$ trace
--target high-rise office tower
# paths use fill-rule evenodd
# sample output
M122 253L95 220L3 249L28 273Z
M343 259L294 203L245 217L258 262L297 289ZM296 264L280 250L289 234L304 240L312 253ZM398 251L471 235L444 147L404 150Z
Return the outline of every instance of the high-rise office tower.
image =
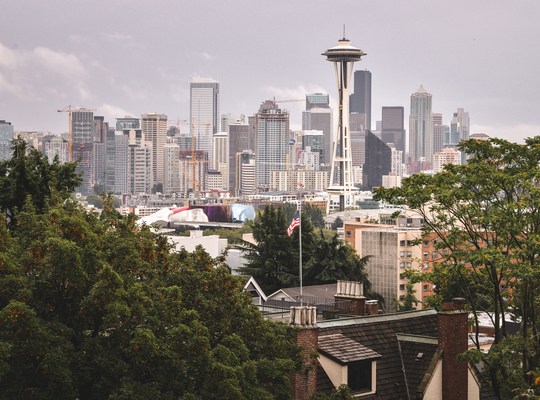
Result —
M244 114L232 114L228 113L230 114L223 114L221 117L221 131L224 132L229 132L229 125L234 124L242 124L246 123L246 118Z
M318 93L314 93L312 94L307 94L306 97L306 111L308 111L314 108L330 108L329 103L329 96L328 94Z
M13 127L11 123L4 120L0 120L0 161L9 160L12 156L12 151L11 147L14 133Z
M373 187L378 187L382 185L382 176L390 173L392 168L392 151L390 147L377 137L371 132L371 131L367 130L365 132L365 147L366 151L365 162L363 166L363 186L367 187L370 191Z
M161 184L162 186L164 179L164 147L167 142L167 115L155 113L147 113L141 115L141 125L143 137L143 141L152 143L152 181L154 186Z
M180 183L179 156L179 148L178 144L174 143L167 143L164 147L164 174L163 193L178 193L180 190Z
M448 136L448 126L443 125L443 117L441 113L432 113L432 125L433 123L432 130L432 155L442 150L444 144L444 140L445 136Z
M288 162L290 132L289 131L289 112L279 108L275 102L271 100L267 100L261 104L259 111L255 116L255 122L257 138L256 165L256 183L258 188L266 191L269 187L272 170L280 170L285 169Z
M118 131L122 131L128 129L140 129L140 121L139 119L134 117L126 116L127 117L116 118L116 130Z
M59 136L48 135L43 138L42 145L42 151L47 157L49 162L52 163L55 157L58 157L59 162L64 163L68 161L68 142L64 139Z
M82 180L81 184L76 190L85 195L90 194L94 183L93 168L93 156L94 132L95 128L93 111L84 108L80 108L72 111L71 112L72 158L70 159L74 161L79 160L77 168L77 172L82 174Z
M321 164L329 165L331 161L333 134L332 136L332 110L329 106L329 95L327 94L315 93L306 95L306 111L303 111L302 116L302 128L304 131L315 130L322 131L323 135L323 147L320 152L320 160Z
M120 194L129 193L128 183L129 173L128 147L129 141L129 137L121 132L115 132L115 152L114 167L115 171L114 192Z
M404 125L404 107L400 106L383 106L382 109L381 138L385 143L393 143L396 150L400 151L405 155L406 135Z
M343 211L347 208L354 206L354 193L358 190L354 185L352 174L352 163L350 141L349 114L349 96L352 71L355 62L360 60L365 53L358 48L353 47L348 39L342 38L336 46L328 49L322 55L326 56L328 61L334 63L338 92L339 105L338 106L338 119L333 144L330 180L328 189L329 197L327 209L328 214L333 196L339 197L338 206L339 211Z
M250 142L250 132L249 125L244 123L234 123L229 125L229 144L228 155L229 159L228 163L229 171L229 182L228 186L234 196L239 196L237 183L238 173L237 163L238 159L237 155L246 150L255 151L254 140Z
M218 190L228 190L229 168L228 161L229 163L229 134L226 132L218 132L213 138L213 163L212 170L221 172L222 181L222 185Z
M150 142L145 142L143 139L142 130L133 128L123 130L123 133L129 138L128 145L128 170L127 174L128 180L128 192L132 194L149 193L151 192L153 182L151 177L152 159L152 146Z
M324 132L321 130L304 130L302 137L302 149L310 148L312 152L316 152L319 153L319 161L321 164L326 154L325 149L325 143L324 138L325 140Z
M465 112L463 108L458 108L454 114L450 126L450 134L448 140L449 141L445 141L445 145L454 146L458 145L461 141L469 139L470 131L470 122L469 113Z
M371 72L366 70L354 72L354 90L350 97L350 113L358 113L361 119L361 123L364 129L371 130Z
M244 196L254 194L256 191L256 158L254 152L250 150L246 150L236 154L236 170L235 191L238 196Z
M190 85L190 114L191 128L196 140L196 148L207 152L210 161L213 159L212 149L213 145L213 135L220 131L220 122L219 117L220 113L219 88L219 83L213 79L205 78L194 78Z
M431 163L433 151L432 114L432 95L425 90L422 85L418 90L411 95L411 101L409 123L409 163L415 163L419 161L425 163Z

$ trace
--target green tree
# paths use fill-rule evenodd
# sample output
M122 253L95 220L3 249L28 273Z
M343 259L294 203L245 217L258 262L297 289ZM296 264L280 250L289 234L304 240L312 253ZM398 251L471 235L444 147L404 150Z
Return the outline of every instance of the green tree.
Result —
M81 182L81 178L76 172L77 163L60 163L57 157L49 164L47 157L35 148L28 149L25 141L20 137L13 140L12 146L13 156L9 160L0 162L0 209L8 218L9 226L13 225L17 214L22 208L29 195L34 206L38 211L42 211L46 206L47 199L54 193L64 199L68 197Z
M299 286L299 239L300 229L296 228L291 236L287 236L287 228L293 218L289 207L283 208L279 207L267 206L257 217L253 224L253 233L256 244L245 243L240 247L244 249L248 264L242 271L244 274L253 276L265 292L270 293L284 287ZM302 214L301 226L302 230L302 261L303 285L312 285L336 282L337 279L363 281L366 292L371 294L371 287L365 271L365 266L369 257L360 258L351 247L339 240L334 231L329 237L321 229L316 233L309 219ZM285 218L285 213L290 213L290 218Z
M107 197L101 216L85 212L77 202L52 198L44 210L39 212L29 201L19 213L16 226L10 231L0 224L0 288L9 290L0 294L0 399L141 399L145 398L166 399L191 398L278 399L290 397L290 373L298 366L292 330L288 326L266 321L243 290L243 280L231 275L228 269L199 249L191 254L185 251L173 253L166 238L153 233L146 227L138 227L133 216L122 217L115 212Z
M412 280L406 283L406 293L403 299L399 301L398 308L399 311L405 311L416 310L416 307L420 301L415 297L415 293Z
M526 139L525 144L517 144L499 139L484 141L468 140L458 147L469 156L466 165L446 165L444 171L433 176L418 174L405 179L401 188L376 189L376 197L392 204L405 205L417 211L424 219L424 236L437 239L437 250L443 257L427 277L436 284L440 302L458 293L466 297L474 317L481 311L489 311L495 330L495 342L488 355L476 350L476 356L485 362L494 389L500 398L510 398L516 393L529 391L533 386L533 378L539 371L540 348L538 315L540 311L540 269L538 263L540 251L540 137ZM505 322L517 317L521 327L519 336L509 336ZM509 363L509 353L514 359ZM475 323L478 333L478 318Z

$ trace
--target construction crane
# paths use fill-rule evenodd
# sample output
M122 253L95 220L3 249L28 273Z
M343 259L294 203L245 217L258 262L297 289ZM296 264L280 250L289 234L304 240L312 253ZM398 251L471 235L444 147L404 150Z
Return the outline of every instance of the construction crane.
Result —
M72 112L73 110L71 105L68 105L68 106L62 109L58 109L57 112L67 112L68 114L69 119L68 134L68 161L71 162L72 160L72 142L73 144L72 137Z

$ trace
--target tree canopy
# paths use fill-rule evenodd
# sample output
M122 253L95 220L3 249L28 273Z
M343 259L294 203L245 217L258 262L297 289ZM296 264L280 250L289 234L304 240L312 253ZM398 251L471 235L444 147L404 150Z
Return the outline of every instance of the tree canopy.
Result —
M9 223L15 221L17 212L21 210L29 196L34 207L39 211L45 208L47 199L53 194L65 198L69 197L80 183L82 178L76 173L77 163L61 163L56 157L51 164L45 155L35 148L28 149L25 141L21 138L15 138L12 143L13 155L11 159L0 162L0 209L7 217Z
M197 399L275 399L290 398L290 373L298 367L297 351L290 326L264 320L243 289L243 280L231 275L227 267L212 259L200 248L194 252L173 252L166 237L154 234L148 227L137 227L133 216L120 217L106 196L103 212L99 216L85 212L77 202L52 194L39 208L31 198L20 208L15 225L8 231L4 218L0 217L0 388L0 399Z
M435 305L454 296L465 296L473 313L475 325L478 333L478 313L484 311L491 317L495 332L495 342L487 355L477 350L473 355L485 363L493 386L500 399L528 393L540 394L538 384L540 352L539 322L540 302L540 270L539 266L540 246L540 137L528 138L524 144L517 144L499 139L484 141L470 140L462 143L458 148L467 154L468 162L463 165L446 165L443 172L430 176L419 173L404 180L401 188L376 189L376 197L392 204L405 205L419 213L424 218L424 237L437 239L436 249L440 255L432 270L418 279L433 281L436 286L438 299L433 299ZM510 335L506 322L518 320L520 328L519 335Z
M258 213L253 225L253 235L256 245L246 242L241 245L249 264L241 270L244 274L253 276L266 293L271 293L281 288L299 286L299 228L295 229L290 238L286 233L295 209L290 207L280 207L268 206ZM370 293L371 286L367 278L365 267L368 257L360 258L352 248L338 239L337 234L332 231L329 236L321 229L316 230L311 223L310 218L302 213L301 223L302 235L302 259L303 285L311 285L333 283L340 279L347 280L355 280L364 282L365 290Z

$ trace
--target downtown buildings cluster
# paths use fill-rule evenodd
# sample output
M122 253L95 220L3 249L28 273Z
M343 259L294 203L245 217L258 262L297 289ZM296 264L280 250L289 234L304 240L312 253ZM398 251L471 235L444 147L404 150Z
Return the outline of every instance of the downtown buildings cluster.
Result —
M171 120L162 113L146 113L138 117L118 117L114 126L90 109L68 107L62 110L68 118L68 132L61 135L41 134L34 132L16 132L12 123L0 120L0 160L10 158L10 140L19 134L33 146L42 150L50 160L57 156L60 161L78 160L83 182L78 191L85 196L98 190L133 196L158 192L175 198L242 197L247 200L283 193L295 194L299 187L324 201L329 183L335 128L335 118L328 93L308 93L304 99L274 99L262 101L258 109L250 116L238 114L221 114L220 83L214 79L196 78L190 83L190 117L184 120ZM378 186L399 186L403 176L419 172L440 171L443 165L449 163L459 164L465 161L456 148L459 142L470 137L469 113L459 107L446 124L442 114L432 110L432 95L421 87L411 95L408 141L405 126L405 108L401 106L382 106L382 119L372 128L371 95L372 73L363 69L354 73L353 91L350 95L350 144L354 185L367 191ZM286 107L292 101L305 101L305 109L302 113L302 130L290 130L290 114Z

